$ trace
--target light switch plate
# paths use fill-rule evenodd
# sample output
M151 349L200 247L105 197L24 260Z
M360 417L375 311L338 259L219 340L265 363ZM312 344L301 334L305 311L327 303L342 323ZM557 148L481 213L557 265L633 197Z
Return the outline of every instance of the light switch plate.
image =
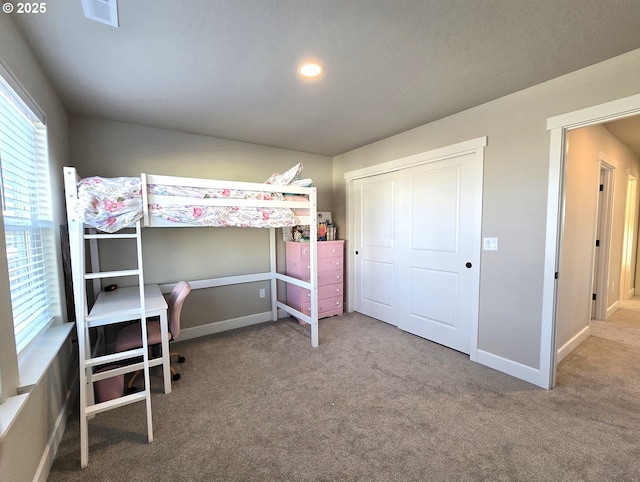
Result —
M488 251L497 251L498 249L498 238L492 237L487 237L483 238L483 250Z

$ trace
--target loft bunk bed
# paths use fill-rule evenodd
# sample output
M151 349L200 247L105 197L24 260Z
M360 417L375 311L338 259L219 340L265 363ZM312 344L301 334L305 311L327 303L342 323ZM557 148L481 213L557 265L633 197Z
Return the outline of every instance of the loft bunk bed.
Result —
M277 280L310 289L312 301L317 279L316 261L317 257L317 203L316 187L306 186L311 180L304 180L299 184L295 184L303 165L298 164L282 174L274 174L264 183L256 183L144 174L139 177L104 178L96 177L81 179L73 167L64 167L68 221L75 222L76 228L92 227L99 231L113 233L125 228L134 227L138 220L142 220L141 227L257 227L270 229L270 273L273 315L275 320L279 308L311 325L311 345L318 346L317 317L312 306L311 315L302 313L277 300ZM275 228L289 228L298 225L310 226L311 278L308 283L276 271L276 255ZM71 252L72 261L77 253Z
M146 174L136 177L105 178L101 177L80 178L74 167L64 167L64 176L75 309L80 357L80 383L81 429L81 466L86 467L88 463L88 420L97 413L138 401L146 401L148 437L150 443L153 439L149 383L149 367L161 364L150 360L146 343L146 323L141 323L143 348L133 351L99 356L92 346L89 329L136 318L143 320L157 313L144 305L150 301L145 291L142 252L141 229L160 227L223 227L268 228L270 232L270 272L247 276L247 283L261 279L270 281L272 321L277 321L279 309L309 324L312 348L318 346L317 253L317 194L309 179L298 180L303 164L298 164L282 174L274 174L263 183L242 182ZM305 281L277 272L276 241L276 228L288 229L298 225L310 226L310 279ZM127 307L128 311L93 314L89 306L87 294L88 283L93 282L93 293L104 297L100 280L122 276L138 277L139 301L135 308ZM98 242L110 238L136 240L137 268L108 272L100 272L98 257ZM94 402L93 383L140 369L144 372L145 390L111 400ZM278 300L278 280L310 290L310 313L303 313ZM163 330L162 359L166 394L170 391L168 359L168 337L165 326ZM143 362L131 363L134 358Z

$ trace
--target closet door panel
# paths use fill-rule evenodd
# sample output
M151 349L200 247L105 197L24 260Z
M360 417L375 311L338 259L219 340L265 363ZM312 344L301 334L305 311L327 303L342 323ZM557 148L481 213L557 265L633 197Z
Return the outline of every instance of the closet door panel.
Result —
M479 214L476 195L481 184L476 167L476 159L472 154L426 164L401 171L397 200L399 225L404 226L405 234L399 246L399 282L405 284L399 304L399 328L468 354L470 350L472 331L477 319L480 231Z
M394 202L396 187L395 173L388 173L358 180L354 183L355 193L355 226L357 226L354 242L355 258L355 310L359 312L397 326L396 315L396 291L394 282L396 275L395 257L396 241L396 224Z

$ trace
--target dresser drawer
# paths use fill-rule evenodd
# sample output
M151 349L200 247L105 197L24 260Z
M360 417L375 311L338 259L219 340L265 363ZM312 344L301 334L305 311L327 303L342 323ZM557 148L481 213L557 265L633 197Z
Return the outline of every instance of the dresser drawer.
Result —
M319 287L332 284L343 283L343 273L342 269L337 271L326 271L318 273L318 285Z
M318 242L318 258L340 257L344 256L343 255L344 245L344 241L337 241L333 242L330 241L326 242Z
M299 306L304 302L309 302L311 296L310 291L304 288L293 285L287 285L287 300L290 304L292 302ZM329 298L342 297L343 295L343 287L342 283L332 285L320 286L318 288L318 299L320 300Z
M332 316L337 311L342 311L343 307L343 303L342 296L338 297L318 300L318 314L319 318L326 316ZM302 308L300 311L306 314L310 314L311 311L310 302L308 301L302 304ZM327 314L331 312L331 315Z
M318 273L322 272L336 270L343 270L343 261L342 257L337 257L333 258L318 258Z
M344 243L343 239L338 241L326 241L317 243L318 258L339 257L343 257L344 247ZM287 242L287 255L288 259L295 258L308 261L310 258L310 245L307 243Z
M318 285L333 283L337 283L339 279L341 282L343 278L343 263L341 259L338 261L333 261L329 263L322 263L323 259L318 259ZM298 266L292 266L290 265L287 270L287 274L296 278L308 281L310 278L310 265Z
M318 288L318 299L324 299L334 297L340 297L342 300L343 294L343 287L342 283L332 285L320 286Z

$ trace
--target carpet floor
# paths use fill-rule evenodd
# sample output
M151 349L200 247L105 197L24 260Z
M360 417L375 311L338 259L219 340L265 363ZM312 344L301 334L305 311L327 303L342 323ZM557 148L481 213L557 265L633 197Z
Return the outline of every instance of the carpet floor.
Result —
M173 344L188 360L178 368L182 375L170 394L164 396L158 371L152 376L154 443L147 444L144 404L135 404L97 415L90 423L89 467L80 469L78 412L72 413L49 475L48 481L266 481L627 481L640 480L640 313L630 309L621 309L562 361L557 370L557 388L548 391L469 361L469 357L357 313L321 320L319 348L310 348L308 328L286 319Z

